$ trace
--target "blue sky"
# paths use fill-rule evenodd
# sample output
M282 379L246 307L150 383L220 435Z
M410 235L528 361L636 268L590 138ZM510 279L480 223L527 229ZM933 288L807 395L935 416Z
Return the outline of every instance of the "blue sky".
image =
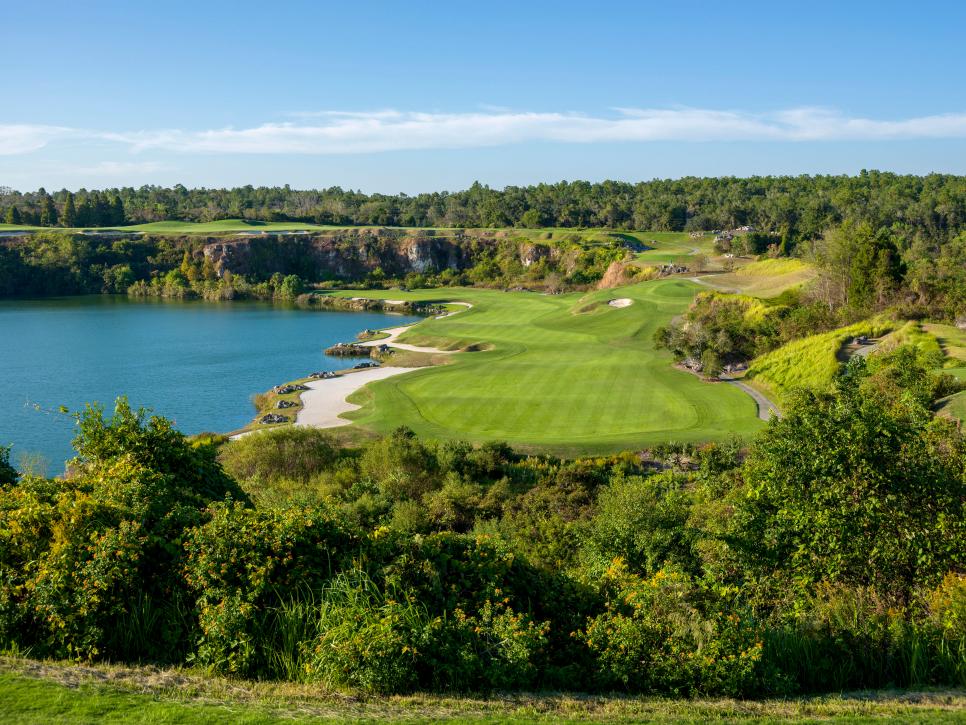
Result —
M966 48L966 3L958 2L509 2L178 2L6 3L0 13L4 103L0 110L0 184L22 189L182 183L191 186L290 184L296 187L343 186L387 193L463 188L476 179L494 186L580 178L633 180L690 175L853 173L865 167L916 173L966 173Z

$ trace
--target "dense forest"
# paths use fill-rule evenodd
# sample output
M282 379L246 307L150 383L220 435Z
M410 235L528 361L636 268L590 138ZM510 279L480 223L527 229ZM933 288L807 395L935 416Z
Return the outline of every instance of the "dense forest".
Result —
M932 415L936 378L913 347L845 365L830 393L801 392L751 445L667 446L645 452L571 461L515 454L507 445L422 441L405 429L351 449L340 446L324 431L291 428L230 442L211 435L186 440L168 421L132 410L123 399L112 416L94 408L78 415L77 457L60 480L21 474L0 460L0 646L37 657L188 664L231 675L318 683L329 688L382 692L562 689L740 697L867 688L966 684L966 440L953 421Z
M20 192L0 188L0 217L9 222L50 226L103 226L168 220L207 221L229 218L312 222L321 224L438 227L595 227L660 230L704 230L749 225L798 238L813 238L846 219L882 227L916 230L928 239L940 239L966 226L966 176L939 175L917 176L867 171L855 176L833 176L688 178L631 183L612 181L593 183L581 181L495 189L476 183L466 191L405 195L365 194L336 187L322 190L297 190L286 187L242 187L231 189L188 189L180 185L170 188L148 186L97 191Z
M860 176L728 178L691 178L633 184L576 182L492 190L478 184L463 192L389 196L331 189L319 191L245 187L223 190L149 187L55 193L0 190L0 212L6 220L54 226L113 226L160 219L203 220L230 218L302 220L344 225L454 226L459 248L447 264L428 263L418 270L399 262L399 248L407 241L427 244L431 230L417 232L358 230L356 249L344 243L328 250L329 259L374 258L370 266L344 264L336 274L324 265L308 266L313 249L294 254L297 240L262 251L259 257L265 263L225 279L204 253L205 238L150 235L137 239L97 238L52 231L0 244L0 296L15 296L133 291L137 294L218 298L290 296L291 290L330 279L361 286L428 286L482 284L507 287L577 288L595 283L623 253L617 233L610 248L558 240L529 260L535 246L465 236L464 227L603 227L660 230L702 230L751 226L759 231L740 237L741 253L795 255L816 264L824 273L807 298L785 307L808 307L794 314L798 322L810 314L818 329L890 307L905 315L955 319L966 306L966 177L938 175L919 177L864 171ZM280 293L281 279L298 275ZM279 262L296 257L301 261L285 266Z

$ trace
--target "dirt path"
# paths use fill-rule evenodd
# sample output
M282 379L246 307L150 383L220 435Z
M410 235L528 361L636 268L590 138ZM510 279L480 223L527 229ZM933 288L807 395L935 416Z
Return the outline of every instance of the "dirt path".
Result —
M758 416L761 420L766 421L770 420L772 416L781 417L780 413L776 405L760 392L748 385L738 380L723 379L723 381L740 389L746 393L754 399L758 408Z
M866 357L877 349L880 341L877 339L870 339L866 344L857 345L852 343L848 343L842 346L836 355L837 359L841 362L846 362L854 357Z
M377 347L381 345L388 345L403 350L422 353L439 354L454 354L460 350L444 350L432 347L414 345L396 342L398 337L418 323L411 325L403 326L381 330L381 332L388 333L388 337L359 343L358 345L364 347ZM438 315L435 319L441 319L458 314L459 310ZM446 304L458 305L468 309L472 308L472 303L454 302Z

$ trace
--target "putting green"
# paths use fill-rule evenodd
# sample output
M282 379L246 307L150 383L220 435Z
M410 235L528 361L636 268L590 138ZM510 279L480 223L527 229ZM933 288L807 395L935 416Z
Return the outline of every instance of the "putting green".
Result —
M700 441L748 435L760 429L756 405L748 395L731 386L701 382L697 377L672 367L671 354L655 349L652 339L655 329L686 309L699 287L683 280L660 280L614 290L553 296L534 293L465 289L340 293L349 296L464 301L475 307L447 318L424 321L399 339L404 342L457 349L476 343L492 346L489 350L454 354L449 365L424 369L372 384L349 399L364 406L346 415L359 425L382 433L404 424L425 437L462 438L474 441L503 440L525 449L551 450L565 455L620 450L671 441ZM608 299L629 298L633 303L621 309L607 305Z

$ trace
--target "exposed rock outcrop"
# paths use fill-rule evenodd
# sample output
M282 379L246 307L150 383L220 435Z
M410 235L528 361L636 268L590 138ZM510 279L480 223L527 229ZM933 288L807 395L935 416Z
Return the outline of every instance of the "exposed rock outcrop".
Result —
M410 273L436 273L447 269L460 270L472 265L473 250L462 233L455 232L447 236L431 235L423 231L414 234L395 229L359 229L338 230L320 234L262 234L211 240L204 248L204 256L211 260L220 275L229 270L234 274L269 276L275 273L296 274L305 279L361 279L378 269L388 276L400 277Z

